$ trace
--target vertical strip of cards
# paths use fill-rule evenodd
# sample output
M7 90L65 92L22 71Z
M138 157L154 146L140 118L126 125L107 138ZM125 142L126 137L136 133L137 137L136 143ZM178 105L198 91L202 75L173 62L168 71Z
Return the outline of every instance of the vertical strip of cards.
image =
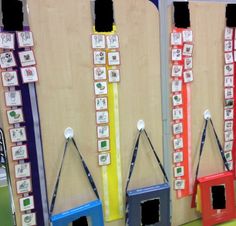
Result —
M190 109L191 105L190 100L191 96L191 89L190 84L193 80L193 73L192 69L193 65L193 35L191 29L174 28L171 34L171 57L172 63L171 80L172 117L173 145L174 152L173 155L173 163L174 187L176 191L178 198L182 198L191 194L191 167L190 163L191 157L191 113Z
M24 31L20 32L0 32L0 49L1 47L0 59L1 75L2 85L4 89L4 96L6 108L7 108L6 113L8 119L10 140L12 144L11 150L12 161L16 162L14 165L15 169L14 169L16 181L16 192L19 198L19 207L22 215L22 226L36 225L36 213L30 211L33 211L35 207L32 187L31 168L31 164L29 160L29 152L27 142L27 130L25 123L24 110L23 112L24 101L22 97L20 85L23 83L29 83L38 81L38 77L36 67L36 62L32 48L34 44L33 41L32 32L28 31Z
M224 34L224 63L225 61L224 70L224 150L226 159L228 163L229 169L234 170L234 174L236 177L236 172L235 161L232 161L236 158L235 152L236 144L234 137L234 135L236 132L235 118L236 110L234 105L235 99L235 91L236 83L235 79L236 53L235 28L226 27Z
M113 32L107 33L99 33L95 32L91 35L92 39L93 59L94 63L93 72L94 85L95 99L97 143L98 163L101 167L103 182L103 199L105 219L107 221L117 220L123 217L123 205L122 184L120 150L119 112L118 103L118 85L120 81L120 65L119 38L115 31L117 29L113 29Z

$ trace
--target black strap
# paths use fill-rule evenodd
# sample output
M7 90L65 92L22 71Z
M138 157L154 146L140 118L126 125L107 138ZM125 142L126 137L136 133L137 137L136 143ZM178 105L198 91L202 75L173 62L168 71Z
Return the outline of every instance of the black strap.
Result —
M66 154L69 141L72 140L72 142L77 151L82 162L83 167L88 178L90 184L97 198L100 199L99 196L95 183L89 170L82 156L74 139L75 138L70 138L72 139L67 139L65 145L62 159L59 171L53 193L52 199L49 210L49 214L52 215L54 208L57 195L59 185L61 174L62 169L64 162L65 156Z

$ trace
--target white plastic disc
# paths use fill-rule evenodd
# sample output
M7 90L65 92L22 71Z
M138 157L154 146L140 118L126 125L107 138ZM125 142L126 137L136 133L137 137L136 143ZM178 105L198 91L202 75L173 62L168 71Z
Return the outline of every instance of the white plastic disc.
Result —
M74 134L74 132L72 128L70 127L69 127L65 129L64 134L65 138L68 139L73 138Z
M137 123L137 129L140 131L145 129L145 124L144 120L139 120Z
M208 109L204 111L204 118L205 120L209 120L211 118L211 114L209 110Z

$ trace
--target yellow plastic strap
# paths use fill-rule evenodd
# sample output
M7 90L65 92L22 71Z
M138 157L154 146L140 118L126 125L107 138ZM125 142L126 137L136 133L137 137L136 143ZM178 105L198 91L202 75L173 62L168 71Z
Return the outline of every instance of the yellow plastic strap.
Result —
M197 187L196 203L196 210L200 212L201 212L201 192L199 184Z

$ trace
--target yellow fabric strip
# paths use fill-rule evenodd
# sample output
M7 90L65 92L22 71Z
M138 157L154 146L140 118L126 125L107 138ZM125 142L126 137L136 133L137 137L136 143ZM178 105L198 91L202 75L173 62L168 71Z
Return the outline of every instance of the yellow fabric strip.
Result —
M201 212L201 192L199 184L197 187L196 203L197 205L196 206L196 210L200 212Z

